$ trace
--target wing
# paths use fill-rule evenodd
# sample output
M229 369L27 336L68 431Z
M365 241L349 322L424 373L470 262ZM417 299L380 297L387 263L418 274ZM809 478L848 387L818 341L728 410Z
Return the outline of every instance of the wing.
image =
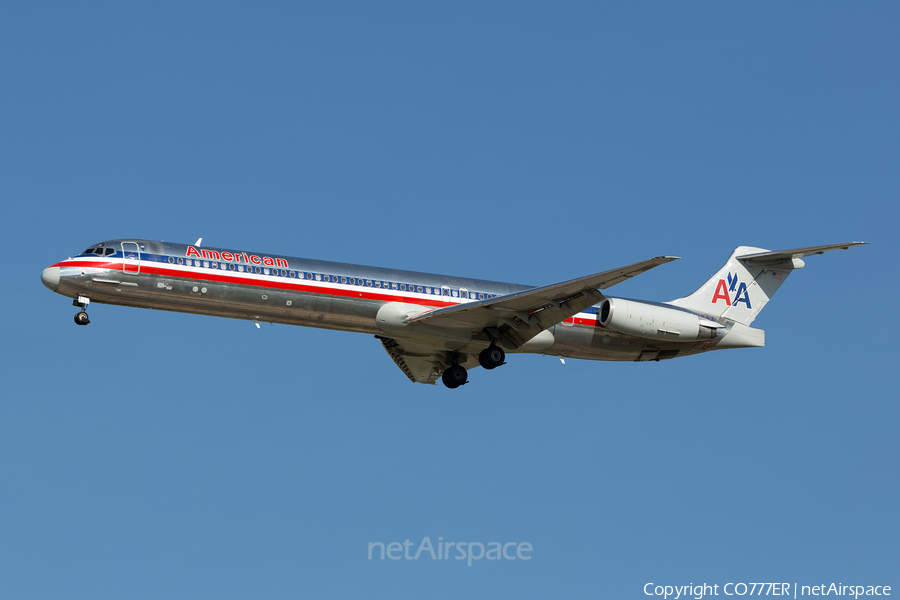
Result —
M396 340L392 338L376 335L375 337L381 341L386 351L395 363L413 383L421 383L434 384L443 371L444 367L437 353L433 353L409 350Z
M448 366L445 360L447 352L426 347L407 341L376 335L375 337L382 343L387 353L395 363L413 383L419 383L434 384ZM468 361L461 363L465 368L473 368L478 365L477 359L470 357Z
M657 257L639 263L547 286L539 287L495 298L427 311L404 320L406 324L427 323L432 326L475 331L486 330L510 349L517 348L541 332L602 301L604 297L598 290L607 288L662 264L677 260L679 257Z

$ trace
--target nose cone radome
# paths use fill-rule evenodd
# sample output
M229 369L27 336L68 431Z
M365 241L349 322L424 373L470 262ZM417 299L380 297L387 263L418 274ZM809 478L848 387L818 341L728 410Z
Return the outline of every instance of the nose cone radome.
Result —
M41 275L41 281L50 290L56 292L60 278L60 267L50 267L45 269L44 269Z

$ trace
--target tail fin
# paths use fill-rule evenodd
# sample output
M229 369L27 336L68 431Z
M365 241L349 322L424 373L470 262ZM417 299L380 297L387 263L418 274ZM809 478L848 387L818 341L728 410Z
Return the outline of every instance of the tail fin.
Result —
M751 323L791 273L805 265L802 257L837 249L846 249L866 242L853 242L845 244L838 244L772 252L764 249L742 246L735 249L724 266L693 294L670 302L670 304L715 317L724 317L746 325Z

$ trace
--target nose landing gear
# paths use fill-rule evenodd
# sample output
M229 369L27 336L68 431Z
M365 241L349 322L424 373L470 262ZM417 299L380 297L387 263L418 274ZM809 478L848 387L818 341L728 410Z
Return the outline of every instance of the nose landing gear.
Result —
M89 297L79 296L73 301L73 306L81 307L81 311L75 315L74 319L76 324L82 326L87 326L90 322L88 315L85 310L90 301Z

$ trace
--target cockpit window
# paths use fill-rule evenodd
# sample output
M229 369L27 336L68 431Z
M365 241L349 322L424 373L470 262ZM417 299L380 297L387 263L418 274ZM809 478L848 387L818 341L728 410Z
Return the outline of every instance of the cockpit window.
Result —
M107 247L105 251L105 255L109 256L115 253L115 249L111 247Z
M91 254L94 252L95 248L92 247L87 249L82 253L85 254Z
M94 250L94 254L101 256L103 255L103 251L104 251L102 247L99 247Z

